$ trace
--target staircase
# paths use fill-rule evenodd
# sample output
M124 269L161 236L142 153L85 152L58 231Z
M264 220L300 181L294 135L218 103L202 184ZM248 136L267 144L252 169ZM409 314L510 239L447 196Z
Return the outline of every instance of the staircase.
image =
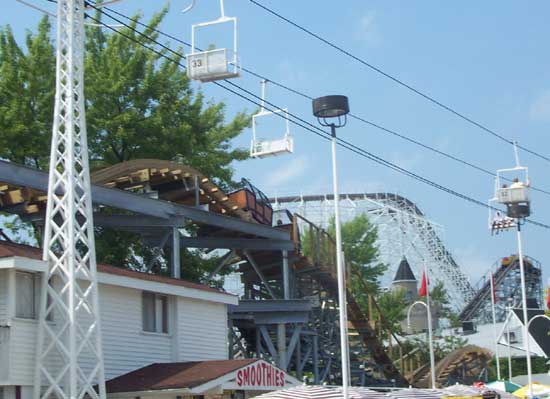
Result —
M299 215L294 214L293 227L293 238L301 255L300 259L295 265L295 269L316 269L316 277L322 287L334 297L338 297L338 283L335 259L335 242L328 233ZM357 334L370 353L375 363L381 368L386 379L395 381L396 386L409 386L408 382L399 370L389 355L388 350L392 350L391 341L388 349L384 345L381 339L383 320L380 312L378 311L380 330L376 331L376 319L370 318L363 313L348 285L347 294L347 308L349 328L349 334ZM307 243L301 240L298 225L306 227L307 235ZM377 306L373 297L369 295L369 314L374 315L373 309ZM391 336L399 346L399 340L387 329L389 337ZM307 250L303 251L305 246Z

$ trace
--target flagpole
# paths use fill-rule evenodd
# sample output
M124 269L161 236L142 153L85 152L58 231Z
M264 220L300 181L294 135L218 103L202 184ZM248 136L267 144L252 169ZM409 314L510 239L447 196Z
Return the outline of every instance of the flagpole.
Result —
M432 383L432 389L436 389L435 363L434 350L433 346L432 323L430 300L429 283L427 271L427 266L425 262L424 267L424 275L426 279L426 297L427 311L428 329L428 333L430 356L431 377Z
M495 307L496 301L496 291L494 278L494 274L491 274L491 279L490 281L491 291L492 313L494 333L495 349L496 362L497 372L497 380L501 380L500 363L499 357L498 342L498 335L496 323L496 311Z

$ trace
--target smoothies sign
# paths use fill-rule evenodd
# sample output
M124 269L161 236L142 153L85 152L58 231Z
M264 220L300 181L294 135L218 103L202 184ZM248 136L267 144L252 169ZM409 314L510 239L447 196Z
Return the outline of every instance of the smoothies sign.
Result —
M246 388L247 387L285 387L285 372L277 368L266 362L260 362L248 366L237 371L236 378L236 383L238 387Z

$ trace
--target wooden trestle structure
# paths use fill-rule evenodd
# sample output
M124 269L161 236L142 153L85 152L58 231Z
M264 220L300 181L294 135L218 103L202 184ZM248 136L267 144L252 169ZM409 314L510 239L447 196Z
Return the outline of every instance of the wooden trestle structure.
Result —
M155 160L134 160L92 173L92 195L95 225L138 233L147 245L168 256L172 277L179 278L180 263L185 267L185 259L180 259L180 248L229 249L217 269L202 281L207 283L224 267L240 272L245 293L239 305L229 310L230 357L260 357L274 362L299 378L307 377L308 382L336 384L340 381L339 334L337 311L337 290L334 242L327 233L299 215L282 211L272 216L270 203L252 185L228 194L216 183L196 170L174 162ZM414 371L422 367L415 353L405 353L399 340L387 327L373 297L366 292L356 293L348 290L348 310L352 384L356 385L375 384L409 386L405 374L414 376ZM19 215L22 220L32 222L37 229L44 225L47 182L48 174L11 163L0 161L0 211ZM369 306L366 314L360 309L356 295L364 295ZM145 265L144 271L149 271L152 265Z

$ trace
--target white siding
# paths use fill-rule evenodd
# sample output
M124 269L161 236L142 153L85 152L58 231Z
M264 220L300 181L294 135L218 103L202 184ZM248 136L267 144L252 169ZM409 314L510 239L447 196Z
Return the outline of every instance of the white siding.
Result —
M10 328L10 337L9 341L10 347L10 382L15 385L31 385L33 380L35 368L35 359L37 322L32 320L26 320L14 319Z
M5 325L8 317L8 270L0 270L0 325Z
M3 399L15 399L15 387L13 386L4 386L3 389Z
M99 291L103 344L106 378L109 379L155 362L172 362L171 351L171 337L166 335L142 333L142 316L141 291L133 289L104 285L100 285Z
M99 290L101 322L106 378L110 379L155 362L187 361L221 359L227 359L227 310L226 305L212 302L178 297L177 329L171 328L170 334L143 333L142 328L142 290L101 284ZM0 367L0 385L3 381L15 385L32 386L35 367L35 346L38 323L33 320L12 319L4 337L6 345L9 349L9 358L5 363L5 368ZM83 367L89 369L95 365L89 362ZM51 360L59 365L60 358ZM9 376L4 372L9 368ZM172 335L176 330L178 335Z
M211 302L192 300L181 298L179 300L179 350L181 361L213 360L228 359L227 334L227 309L225 305Z

